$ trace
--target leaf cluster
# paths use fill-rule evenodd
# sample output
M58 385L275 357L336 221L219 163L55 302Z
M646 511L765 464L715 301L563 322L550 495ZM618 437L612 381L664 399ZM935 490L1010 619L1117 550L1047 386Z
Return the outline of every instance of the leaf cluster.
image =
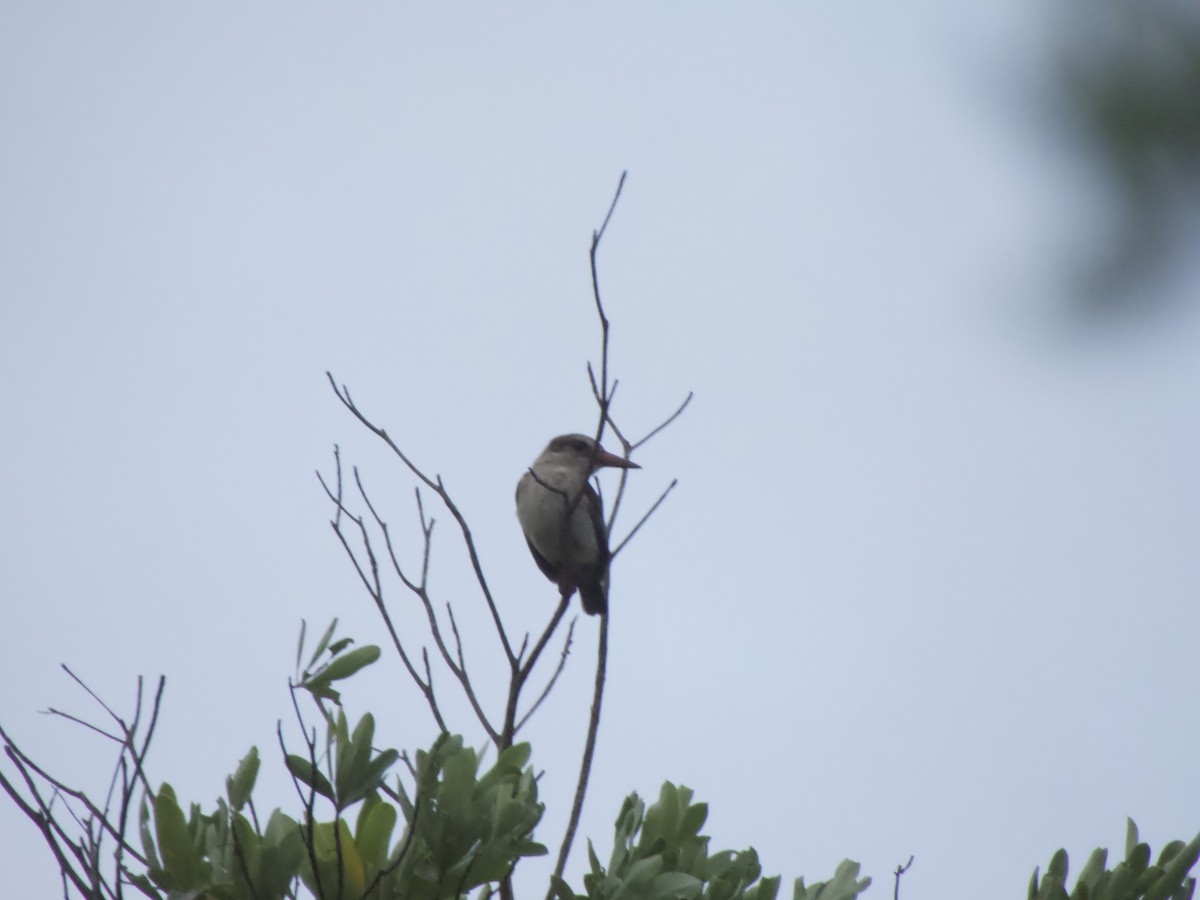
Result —
M590 870L584 877L584 894L577 894L561 879L556 879L552 891L559 900L605 900L619 897L623 900L775 900L782 879L778 876L762 878L757 853L753 848L740 851L725 850L709 854L709 838L699 833L707 817L707 803L692 803L692 790L665 781L656 802L648 808L635 792L625 799L615 824L614 847L607 866L603 865L589 841ZM845 859L831 881L806 887L802 877L794 881L793 900L852 900L870 885L870 878L858 879L859 864Z
M1125 859L1111 869L1107 869L1107 849L1099 848L1092 853L1081 871L1071 892L1067 893L1068 858L1065 849L1060 849L1054 854L1044 876L1039 877L1039 870L1035 869L1028 890L1028 900L1191 900L1195 889L1195 879L1187 874L1200 857L1200 833L1189 844L1177 839L1163 847L1156 862L1151 865L1151 849L1147 843L1139 842L1137 826L1132 819L1127 819Z
M548 852L530 837L543 812L526 744L512 745L481 775L481 757L459 737L442 734L429 751L419 751L409 768L414 783L411 792L398 777L389 785L389 772L402 755L395 749L374 747L375 718L368 712L351 728L343 708L329 713L322 701L341 702L331 683L349 677L379 657L373 645L350 650L351 640L330 643L332 625L299 678L324 715L324 753L318 754L316 732L304 735L309 755L285 753L285 764L297 787L304 809L299 821L276 809L261 828L252 797L260 766L259 752L253 746L226 781L226 793L209 812L192 803L186 815L169 783L141 799L139 822L146 871L123 871L127 881L155 900L271 900L296 897L302 887L320 900L398 899L442 900L506 878L520 858ZM357 805L353 829L343 814ZM392 840L401 815L404 833Z

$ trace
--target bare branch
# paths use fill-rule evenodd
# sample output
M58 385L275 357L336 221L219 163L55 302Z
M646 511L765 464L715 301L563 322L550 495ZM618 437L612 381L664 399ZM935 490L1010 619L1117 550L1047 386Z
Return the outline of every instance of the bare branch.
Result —
M611 553L611 557L615 558L619 552L623 549L651 516L665 500L678 483L678 479L673 479L668 486L654 503L641 518L630 532Z
M109 714L112 719L120 725L124 732L126 729L126 723L84 682L65 664L60 664L60 666L68 675L73 680L86 692L92 697L94 701Z
M610 207L600 228L594 235L593 244L593 248L597 245L605 232L618 201L628 173L627 171L623 171L620 177L619 182L610 205Z
M75 870L59 845L52 818L48 815L50 811L33 786L28 787L37 802L37 809L30 805L0 771L0 784L21 810L34 824L42 834L57 862L64 881L68 880L84 895L88 895L87 882ZM31 779L18 760L13 759L27 785L31 785ZM67 887L64 883L64 897ZM13 758L10 751L9 756Z
M496 741L499 737L478 700L468 674L460 645L457 664L452 657L445 641L426 586L434 519L426 519L418 488L417 505L424 541L421 583L415 583L404 574L396 555L388 524L377 512L366 491L356 466L354 476L361 496L384 537L386 547L393 569L406 587L417 596L426 612L430 630L443 661L458 681L481 725L492 740ZM431 676L423 680L416 678L418 686L432 707L436 705ZM380 599L376 603L394 635L394 629ZM439 711L435 715L441 731L448 731Z
M500 751L512 745L516 728L517 708L520 694L542 652L568 609L571 593L565 592L560 595L560 601L548 624L524 663L513 667L506 704L504 723L501 739L497 746Z
M459 680L468 701L485 731L491 740L498 745L501 739L485 713L475 693L466 672L466 666L462 642L451 604L447 602L446 606L456 646L458 665L450 665ZM436 639L441 646L441 639L439 634Z
M44 712L48 715L57 716L65 719L83 727L107 739L119 744L124 743L123 739L112 734L93 724L73 715L51 707Z
M328 497L334 504L337 512L330 524L382 618L403 665L425 700L440 730L447 730L431 681L422 678L412 661L399 636L383 598L383 591L377 561L364 518L356 515L345 507L342 492L342 469L340 455L335 448L335 466L337 477L337 490L332 492L318 472L318 477ZM371 504L356 467L353 473L360 494L385 537L385 542L393 568L409 590L418 591L418 587L406 578L395 555L387 526ZM365 568L350 544L342 525L342 515L357 527L368 564Z
M293 784L304 807L305 813L301 829L319 900L326 900L316 857L314 821L316 794L316 778L319 771L317 763L315 729L310 735L296 697L297 686L289 679L288 686L293 707L308 753L310 770L313 774L312 784L308 786L307 795L301 788L301 784L295 773L291 774ZM286 761L288 754L282 731L282 723L277 721L277 737Z
M63 840L74 849L74 844L55 822L49 805L41 801L33 776L40 778L53 789L56 796L72 799L80 803L91 818L96 819L113 840L122 841L121 835L112 825L97 806L90 799L85 792L72 788L51 775L23 752L0 726L0 739L4 744L6 754L17 766L33 796L38 802L43 816L47 821L48 826L58 830ZM125 851L144 865L146 859L128 844L123 844ZM86 828L69 804L63 806L81 828Z
M511 664L515 657L480 562L472 533L464 517L450 496L439 475L432 479L409 459L383 428L378 427L360 411L352 399L348 388L344 385L339 386L330 372L326 372L329 382L340 402L369 430L381 439L416 477L437 494L460 527L476 579L493 619L500 641Z
M903 865L897 867L894 873L895 879L894 896L894 900L899 900L899 893L901 876L905 874L909 870L912 865L914 860L914 856L910 854L908 861Z
M589 726L570 818L561 846L554 873L556 879L561 878L565 867L579 822L586 793L599 725L605 678L608 642L608 633L612 610L601 618L597 664ZM552 900L554 892L553 883L547 894L547 900Z
M532 716L550 693L565 667L573 641L573 633L577 619L573 619L569 624L567 635L562 648L558 665L543 690L535 701L515 725L513 731L514 737Z
M674 422L686 409L694 397L694 393L689 391L688 395L678 408L666 419L642 438L631 445L629 449L633 451L644 445L650 440Z

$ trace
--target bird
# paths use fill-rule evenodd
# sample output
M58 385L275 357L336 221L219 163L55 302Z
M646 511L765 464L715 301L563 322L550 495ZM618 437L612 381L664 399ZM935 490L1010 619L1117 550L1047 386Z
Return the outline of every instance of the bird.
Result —
M564 600L578 589L584 611L590 615L606 613L610 552L601 499L589 483L590 476L603 467L638 469L638 464L606 451L595 439L582 434L566 434L553 438L519 480L516 491L517 516L530 550L539 569L558 586Z

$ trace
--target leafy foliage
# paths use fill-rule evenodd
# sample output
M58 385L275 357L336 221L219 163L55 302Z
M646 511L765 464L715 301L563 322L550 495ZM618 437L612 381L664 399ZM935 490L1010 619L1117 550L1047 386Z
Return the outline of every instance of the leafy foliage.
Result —
M755 850L708 852L709 838L699 833L707 817L707 804L692 802L692 790L664 782L658 800L648 810L636 792L626 797L615 824L614 847L607 867L603 865L589 841L590 872L584 876L585 894L577 895L561 878L554 883L554 891L559 900L577 900L581 895L595 900L620 897L624 900L775 900L781 879L778 875L761 879L761 868ZM793 900L852 900L870 885L870 878L858 879L859 865L847 859L840 865L833 880L806 887L802 878L795 881Z
M543 812L526 744L510 746L482 776L478 754L458 737L442 734L429 751L418 752L411 770L416 785L411 797L399 778L394 789L387 784L388 772L401 757L397 750L374 748L375 720L369 712L351 729L344 710L328 713L322 701L341 702L331 683L348 677L378 658L378 648L368 646L350 650L351 640L330 641L335 628L329 627L300 678L299 688L309 692L325 716L325 752L318 756L316 740L308 745L310 755L287 754L285 759L306 807L299 821L276 809L261 829L251 800L261 761L254 746L226 780L226 795L207 813L194 803L186 815L169 783L142 800L139 819L146 873L124 872L127 879L148 897L254 900L295 897L300 883L315 897L360 900L367 897L439 900L503 880L521 858L547 852L530 837ZM342 814L359 805L353 830ZM395 826L403 815L403 835L393 841ZM332 808L328 820L319 816L318 805Z
M215 810L207 814L194 804L186 818L170 785L164 785L141 809L141 836L149 874L133 881L149 897L208 897L217 900L263 900L293 896L297 877L314 896L358 900L367 896L429 900L457 896L476 887L503 879L521 857L544 854L546 849L529 838L542 813L526 745L510 747L481 778L477 754L457 737L443 735L429 751L416 754L417 793L411 800L402 788L398 796L406 824L403 838L392 843L398 807L381 798L384 773L378 769L384 753L346 765L347 777L365 794L354 829L340 816L327 821L312 820L310 841L308 827L276 809L263 830L239 811L235 796L249 798L253 777L229 779L229 802L218 798ZM239 767L239 773L256 771L254 748Z
M140 853L126 839L123 823L38 769L0 728L8 758L18 766L33 798L25 802L0 771L0 785L37 821L49 820L54 810L36 790L35 775L48 781L57 797L82 798L93 817L80 826L115 838L115 879L101 872L99 843L71 846L88 867L62 870L80 896L118 896L117 880L156 900L278 900L308 896L324 900L456 900L474 891L478 900L512 896L511 888L500 890L521 860L548 852L532 835L544 812L527 743L506 747L485 771L480 754L447 732L411 761L392 748L375 748L375 718L367 712L352 727L333 685L374 662L379 649L333 638L332 625L302 670L300 648L292 692L307 691L323 718L323 741L305 726L298 704L294 707L305 738L306 754L284 752L283 761L297 788L301 809L293 817L276 808L262 824L252 799L262 760L253 746L225 781L225 794L207 811L192 803L185 811L169 783L154 790L144 778L144 754L132 755L134 729L124 732L122 768L135 766L140 778L123 782L124 797L138 785L144 792L137 810ZM701 833L709 811L688 788L666 782L649 808L635 792L625 799L615 822L613 848L605 864L589 841L589 868L579 894L557 875L551 878L552 900L777 900L781 877L764 877L755 849L709 851L709 838ZM1094 851L1068 894L1066 851L1055 853L1044 875L1035 870L1028 900L1192 900L1195 883L1188 873L1200 858L1200 839L1168 843L1155 861L1130 820L1124 859L1109 871L1104 849ZM871 884L854 861L843 860L830 880L807 885L801 877L793 883L792 900L855 900ZM403 758L409 776L402 779L392 771Z
M1194 893L1195 879L1187 875L1200 857L1200 834L1187 844L1180 840L1172 841L1163 848L1156 862L1152 866L1150 845L1138 841L1138 828L1130 818L1127 822L1126 857L1111 870L1106 868L1107 850L1100 848L1094 851L1081 871L1071 892L1067 893L1068 858L1065 850L1060 849L1052 858L1044 876L1039 879L1039 871L1035 868L1028 892L1028 900L1190 900Z

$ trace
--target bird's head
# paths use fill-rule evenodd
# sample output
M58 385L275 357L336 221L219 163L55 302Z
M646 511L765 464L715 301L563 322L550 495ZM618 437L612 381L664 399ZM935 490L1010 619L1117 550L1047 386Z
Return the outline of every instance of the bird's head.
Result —
M592 437L581 434L568 434L553 438L541 456L542 460L586 471L589 475L603 467L613 467L637 470L640 466L624 458L604 450Z

